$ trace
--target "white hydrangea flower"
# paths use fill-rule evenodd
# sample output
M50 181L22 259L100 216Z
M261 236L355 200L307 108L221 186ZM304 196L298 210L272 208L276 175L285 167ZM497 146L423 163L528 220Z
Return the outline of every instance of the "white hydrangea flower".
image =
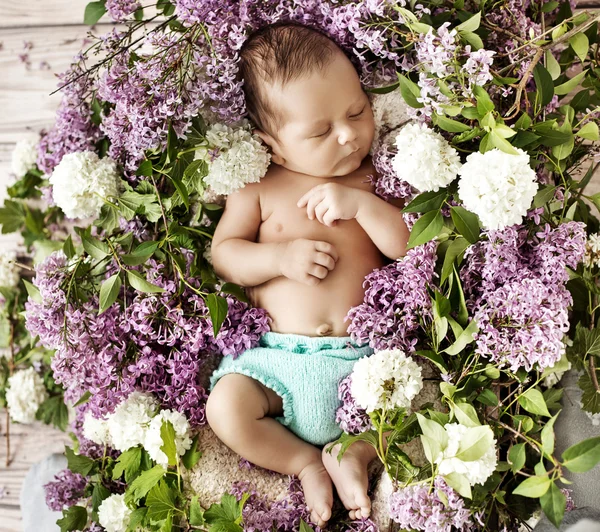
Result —
M209 164L209 172L203 181L212 188L213 193L220 195L227 195L249 183L259 182L266 173L271 157L266 148L257 136L252 134L249 123L245 120L241 126L235 129L223 124L213 124L207 131L206 136L211 148L201 147L196 150L195 159L205 159Z
M37 158L37 140L30 139L24 139L17 142L13 151L11 163L12 171L18 179L27 174L27 172L31 170L35 167Z
M471 486L478 484L483 484L491 474L495 471L497 463L496 448L496 443L491 428L486 425L486 451L478 460L468 461L464 461L456 456L459 452L461 442L465 436L470 431L476 429L480 431L481 427L468 427L464 425L456 423L450 423L443 426L448 436L448 443L446 447L438 456L434 461L438 466L438 471L440 475L445 475L455 472L464 475Z
M113 494L102 501L98 509L98 517L100 525L108 532L125 532L129 524L132 511L125 503L125 494Z
M461 177L459 181L459 195L466 208L478 215L485 229L501 229L521 222L532 202L537 190L536 174L529 164L529 155L517 147L518 155L512 155L495 148L483 154L479 152L473 153L468 156L465 163L458 172Z
M0 253L0 286L8 288L13 288L17 287L20 279L19 268L16 264L17 255L15 250L6 250L1 252Z
M158 402L152 395L136 391L129 395L127 399L118 405L112 415L110 415L107 422L111 441L114 448L122 452L136 446L144 443L149 425L158 408Z
M100 445L112 445L109 431L108 420L100 419L96 418L92 415L91 411L87 411L85 415L82 428L84 437Z
M97 154L91 151L84 151L66 154L55 168L49 179L52 189L53 198L56 204L62 209L66 216L72 219L93 217L97 219L106 197L120 195L120 185L116 162L109 157L100 159Z
M7 405L10 416L13 421L26 424L31 423L35 420L35 415L40 405L49 397L43 381L33 367L15 372L8 380L8 387L6 393L6 397Z
M178 411L168 410L162 410L157 416L153 418L148 429L143 446L151 457L156 463L167 467L168 463L168 459L165 453L161 449L163 442L160 432L163 422L168 421L172 423L175 433L175 441L177 453L181 457L191 447L192 441L189 435L189 423L185 416Z
M600 234L596 233L590 234L586 243L586 248L584 257L583 261L585 266L589 268L594 266L599 267L600 265Z
M434 131L424 124L413 123L405 125L396 137L395 142L398 150L392 161L392 165L398 177L407 182L421 192L430 191L436 191L452 182L456 177L461 165L459 154L439 133Z
M351 394L359 406L368 412L384 408L389 409L395 407L410 407L411 401L421 390L423 386L420 366L399 349L382 350L370 356L363 357L354 364L351 380Z
M374 118L375 132L371 150L377 145L381 135L387 131L393 130L404 125L410 121L408 106L403 98L399 89L383 94L368 93Z

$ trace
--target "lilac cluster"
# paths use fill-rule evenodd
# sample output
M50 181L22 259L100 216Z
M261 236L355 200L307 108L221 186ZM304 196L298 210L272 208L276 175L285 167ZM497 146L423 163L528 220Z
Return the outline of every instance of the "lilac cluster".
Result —
M46 503L49 509L55 511L60 511L74 505L83 497L85 489L87 485L87 479L78 473L74 473L69 469L65 469L54 476L54 480L44 485Z
M460 531L465 532L477 529L474 520L474 516L470 509L466 507L463 498L450 487L446 483L442 477L438 476L434 482L434 490L427 485L412 485L393 492L389 498L389 512L393 521L400 524L400 528L410 530L419 530L429 532L447 532Z
M202 2L187 0L175 0L176 15L185 26L204 25L210 44L202 34L198 42L200 51L196 54L193 61L206 77L198 87L204 99L210 103L210 110L227 122L237 121L245 115L245 105L241 82L238 78L239 51L249 34L260 27L279 21L294 21L323 30L352 57L358 67L362 82L369 87L394 80L396 67L400 65L402 58L394 50L400 46L396 35L383 27L373 28L366 25L377 17L387 17L396 18L396 12L383 0L372 0L344 5L334 2L317 2L313 0L298 0L293 3L285 0L268 0L258 3L253 0L229 0L224 3L213 0Z
M139 57L134 61L130 50L123 51L117 55L97 83L97 99L111 104L111 110L103 117L101 128L110 141L109 155L114 159L122 162L130 177L136 169L148 148L165 148L169 123L178 135L183 136L189 125L192 117L196 115L202 104L202 99L194 83L195 73L194 68L181 72L187 57L191 52L189 43L178 38L175 33L155 32L148 35L146 44L161 52ZM115 34L105 42L105 48L109 49L114 46Z
M568 308L572 303L572 296L565 286L568 279L566 267L575 268L584 256L586 238L585 224L578 222L567 222L553 229L547 224L535 234L529 236L526 226L513 226L500 231L487 231L487 238L468 248L465 254L466 263L461 272L468 308L479 324L479 331L475 337L477 352L493 361L514 371L522 367L529 371L537 364L540 369L553 366L561 357L564 352L563 336L569 329Z
M358 406L351 393L351 374L340 381L338 388L338 398L343 402L336 412L336 424L337 422L345 433L352 434L358 434L370 430L372 426L370 418L366 411Z
M65 154L82 151L95 149L94 145L100 139L101 135L99 128L92 121L91 108L89 104L91 89L88 76L83 75L84 71L83 63L84 57L80 54L74 58L74 62L67 71L59 75L62 97L56 115L55 123L49 131L43 130L38 147L37 166L49 175Z
M123 311L117 303L98 316L97 296L76 307L71 303L67 304L65 284L69 283L66 256L58 250L38 266L34 283L40 291L42 303L29 299L26 304L26 327L33 336L39 335L41 344L56 351L52 361L55 380L66 388L65 399L75 402L88 390L92 395L88 404L96 418L113 411L117 404L135 389L155 394L164 408L176 409L186 415L193 427L205 424L205 404L207 397L204 383L214 358L220 354L235 356L258 343L260 336L269 330L267 313L262 309L254 308L228 295L229 312L217 336L213 337L212 324L207 306L201 296L187 288L177 299L178 282L167 276L164 266L151 259L146 264L146 279L164 289L160 294L139 293L130 289L124 293ZM187 272L193 259L193 253L186 250ZM199 289L200 280L190 278L187 282ZM112 263L105 273L107 277L117 270Z
M367 343L376 350L400 348L407 353L413 353L418 340L419 333L425 321L431 319L431 300L427 289L433 282L435 274L436 251L437 243L432 241L408 251L405 257L387 266L375 270L366 277L362 286L366 286L364 301L361 305L351 308L344 320L351 319L348 331L354 341L361 344Z
M406 198L408 202L415 194L411 185L407 182L400 179L392 164L392 160L395 154L388 143L383 142L374 150L373 157L373 163L377 176L369 175L370 182L375 188L375 194L385 199L392 198Z
M247 481L235 481L229 491L239 502L245 492L251 494L245 503L242 513L245 532L269 532L273 530L284 531L294 531L299 530L300 520L310 523L310 515L300 481L296 476L289 476L288 495L284 499L272 501L265 496L260 495ZM314 525L315 532L321 532L321 528Z
M106 0L106 9L111 19L116 22L121 22L141 7L139 0Z

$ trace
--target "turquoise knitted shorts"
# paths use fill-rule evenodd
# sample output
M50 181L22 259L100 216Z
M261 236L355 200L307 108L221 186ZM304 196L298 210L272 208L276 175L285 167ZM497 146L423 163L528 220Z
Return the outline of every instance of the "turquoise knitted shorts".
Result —
M352 372L354 364L358 359L373 354L373 349L368 345L359 346L351 341L350 337L313 337L301 335L267 332L259 339L259 346L245 351L235 359L231 356L224 356L219 366L210 377L210 388L211 392L220 377L230 373L238 373L246 375L273 389L283 400L283 416L274 418L300 438L314 445L322 446L340 437L342 430L335 421L336 411L341 405L338 395L338 385L341 380Z

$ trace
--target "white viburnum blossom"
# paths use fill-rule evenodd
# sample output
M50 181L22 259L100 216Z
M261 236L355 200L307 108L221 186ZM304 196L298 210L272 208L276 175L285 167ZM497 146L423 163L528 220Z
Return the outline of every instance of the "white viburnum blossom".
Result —
M32 423L35 419L36 413L39 407L48 397L48 393L42 379L32 366L26 369L15 372L8 380L8 387L6 391L6 400L8 409L10 416L13 421L25 424Z
M585 254L583 260L585 266L589 268L590 267L600 267L600 234L596 233L589 235L586 245Z
M85 415L82 428L84 437L99 445L108 445L112 446L108 424L108 420L100 419L96 418L92 415L91 411L87 411Z
M26 175L28 171L32 170L35 167L37 158L37 140L29 139L24 139L17 142L12 153L11 166L12 171L18 179Z
M108 532L125 532L129 524L132 511L125 503L125 494L111 494L108 498L104 499L98 508L98 516L99 524Z
M434 131L424 124L412 123L403 127L396 137L395 144L398 150L392 161L392 166L398 177L407 182L421 192L430 191L437 191L441 187L445 187L455 179L461 166L460 158L457 151L438 133Z
M113 414L109 416L107 423L112 447L122 452L141 444L143 445L145 440L147 431L151 421L158 409L158 402L154 397L149 394L136 391L129 395L128 398L117 406Z
M53 198L57 206L61 208L67 217L73 219L93 217L97 218L104 202L109 196L118 196L120 192L120 185L116 162L109 157L100 159L97 154L91 151L84 151L66 154L55 168L49 179L52 189Z
M160 431L163 423L169 421L173 426L175 433L175 442L177 453L181 457L191 447L192 441L189 435L189 423L185 416L178 411L166 410L162 410L157 416L153 418L148 429L143 446L150 456L156 463L167 467L168 463L168 459L165 453L161 449L163 442Z
M392 349L390 350L382 350L370 356L363 357L354 364L351 380L351 394L359 406L368 412L378 409L400 407L410 408L411 401L421 390L423 386L420 366L400 349Z
M529 164L530 156L517 147L518 155L511 155L496 148L484 153L476 152L469 155L465 163L459 170L459 195L466 208L478 215L485 229L501 229L521 222L532 202L537 190L536 174Z
M476 460L466 461L456 456L460 453L461 442L469 432L476 430L481 432L482 426L470 427L456 423L450 423L443 426L448 436L448 444L442 451L434 461L438 466L438 473L442 475L447 475L451 473L458 473L464 476L471 486L478 484L483 484L491 474L495 471L497 463L496 448L496 443L491 428L485 424L485 451L482 456Z
M271 157L266 148L261 142L258 136L253 135L248 121L244 121L241 127L233 128L223 124L212 124L206 133L206 138L209 143L209 147L199 148L195 154L195 159L204 159L210 164L208 174L204 179L205 184L209 185L214 193L220 195L227 195L249 183L257 183L266 174Z
M383 94L368 93L369 98L374 119L375 132L371 150L377 145L381 135L398 128L408 123L411 119L409 115L409 108L401 94L400 90L399 89Z
M0 251L0 287L13 288L17 287L20 279L19 268L16 264L17 255L14 250Z

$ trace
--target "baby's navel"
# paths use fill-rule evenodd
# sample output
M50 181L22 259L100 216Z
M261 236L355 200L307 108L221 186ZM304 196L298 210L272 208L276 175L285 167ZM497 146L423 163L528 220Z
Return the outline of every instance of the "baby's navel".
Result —
M283 229L283 225L279 223L278 222L275 226L275 231L277 232L281 232Z
M333 329L331 325L326 323L321 325L316 329L316 331L317 335L322 336L326 336L332 333Z

